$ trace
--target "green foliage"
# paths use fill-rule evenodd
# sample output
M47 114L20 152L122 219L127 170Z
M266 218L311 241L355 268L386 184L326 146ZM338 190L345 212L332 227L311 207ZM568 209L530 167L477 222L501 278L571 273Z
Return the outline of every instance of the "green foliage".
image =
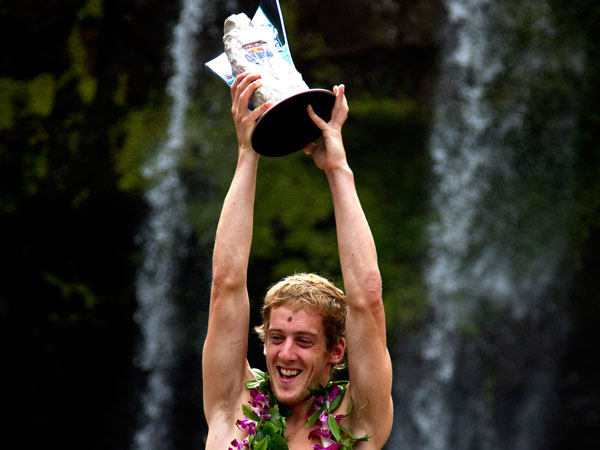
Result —
M113 100L116 106L122 107L126 105L127 94L129 78L126 73L120 73L118 76L117 87L113 95Z
M68 282L62 279L57 276L47 272L44 275L44 279L51 285L57 287L60 291L63 298L67 299L71 299L74 297L80 297L82 300L82 304L84 308L89 310L95 307L98 303L98 299L95 295L90 287L83 283L79 282Z
M11 431L22 436L27 446L36 447L35 441L39 439L52 446L60 434L63 448L95 435L111 448L118 433L130 431L129 419L114 427L107 418L127 409L131 391L126 379L132 374L132 356L136 330L133 314L135 299L132 284L136 255L133 241L143 207L139 200L117 189L111 151L119 146L123 138L121 119L127 99L129 78L149 69L129 66L112 57L131 44L128 37L122 49L110 48L110 70L106 64L104 45L110 45L111 33L124 33L116 17L103 16L103 1L84 2L18 2L0 7L0 34L7 47L2 53L0 85L0 199L1 249L0 323L2 351L11 367L10 383L20 395L7 397L4 401L18 419ZM146 101L146 88L128 105L134 110ZM81 418L72 411L85 411ZM152 51L162 52L161 45Z
M293 272L306 271L317 271L331 277L337 273L337 249L332 219L333 211L327 185L322 173L315 168L310 157L300 152L285 158L271 159L265 158L261 161L255 213L255 243L253 254L262 259L268 258L276 261L270 275L276 280Z
M0 130L8 129L14 126L16 116L15 105L22 94L23 89L22 87L24 83L12 80L8 78L0 78Z
M6 78L0 78L0 130L12 128L17 120L27 118L32 116L43 117L47 117L52 113L54 106L57 88L57 83L53 75L49 73L42 73L30 80L25 81Z
M384 284L384 300L386 307L386 318L390 329L411 329L420 323L426 304L422 273L423 257L426 251L425 231L429 216L427 190L429 159L425 146L428 124L426 112L411 98L381 98L364 93L356 98L350 97L350 117L344 132L350 163L354 170L360 197L377 244L379 262Z
M79 11L77 16L80 20L88 18L94 18L98 19L102 18L103 14L104 4L104 0L89 0Z
M186 131L186 150L182 159L182 174L189 182L188 219L195 232L198 244L203 247L212 249L217 222L225 195L232 177L237 159L237 141L230 110L230 103L227 86L215 77L208 80L188 111ZM210 258L209 251L206 259Z
M143 177L142 169L145 161L152 156L157 149L160 142L163 138L166 125L167 115L164 108L151 102L145 106L137 109L132 109L118 126L118 133L122 138L120 148L115 149L114 159L115 163L115 169L119 175L118 187L124 191L141 193L148 184L148 180Z
M42 73L29 82L27 87L28 93L28 103L25 111L29 113L45 117L50 115L53 109L57 86L57 84L52 74Z
M87 50L82 38L80 26L75 26L70 35L68 41L68 48L71 61L71 73L66 76L74 76L77 80L77 90L81 99L84 104L90 104L96 95L97 87L97 80L88 72L88 59Z

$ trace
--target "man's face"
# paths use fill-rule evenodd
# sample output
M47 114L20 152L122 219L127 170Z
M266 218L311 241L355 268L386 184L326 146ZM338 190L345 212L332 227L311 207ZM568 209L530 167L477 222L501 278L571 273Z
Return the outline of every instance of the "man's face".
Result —
M315 312L309 309L302 309L295 311L287 307L283 306L271 310L269 324L265 339L265 353L268 371L270 375L272 388L279 402L288 405L293 405L301 402L311 397L307 387L315 388L320 383L325 385L328 379L332 365L340 361L343 355L344 345L340 344L328 352L322 318Z

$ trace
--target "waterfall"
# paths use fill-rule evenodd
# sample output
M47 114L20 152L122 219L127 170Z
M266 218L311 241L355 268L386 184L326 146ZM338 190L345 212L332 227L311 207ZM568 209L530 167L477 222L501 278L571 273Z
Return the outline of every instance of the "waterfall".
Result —
M150 210L148 220L140 236L144 246L144 260L136 281L138 308L134 318L139 324L143 342L135 363L147 374L147 384L141 400L143 409L140 425L134 436L133 448L143 450L154 449L167 450L172 447L170 432L170 412L174 395L170 380L177 357L176 336L177 331L174 281L184 249L184 240L189 231L186 219L185 190L178 176L178 167L184 146L185 134L184 123L189 101L188 93L193 81L195 66L195 38L201 19L202 0L183 0L179 21L174 28L170 50L170 56L173 66L173 74L169 80L167 90L171 103L168 126L165 139L159 145L155 154L143 168L143 174L150 182L146 195Z
M512 0L446 0L447 24L443 32L441 73L436 93L430 150L433 166L432 206L436 216L429 228L430 255L424 276L432 313L429 325L412 343L419 348L396 370L395 395L398 412L389 448L438 450L487 449L534 449L542 446L547 419L552 409L556 357L565 334L565 321L558 305L565 280L561 269L567 246L571 201L570 183L575 112L574 96L569 90L583 65L579 53L553 26L550 8L546 0L523 2Z

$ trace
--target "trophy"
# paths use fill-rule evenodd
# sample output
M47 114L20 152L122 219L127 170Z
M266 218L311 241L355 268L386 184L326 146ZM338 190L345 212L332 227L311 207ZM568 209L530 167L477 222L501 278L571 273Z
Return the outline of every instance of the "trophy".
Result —
M260 74L262 85L256 89L251 99L251 107L257 107L269 100L274 104L258 118L252 132L252 145L256 152L265 156L284 156L302 149L308 144L317 140L322 134L321 130L311 121L306 108L310 104L317 115L326 121L330 120L335 98L333 91L322 89L310 89L292 63L286 43L283 50L277 34L282 34L285 40L285 30L278 30L269 19L262 21L251 20L243 13L229 16L225 21L223 40L227 59L231 67L231 75L222 76L223 69L215 69L212 61L206 64L224 79L230 85L238 74L248 72ZM280 22L272 21L284 27L277 1Z

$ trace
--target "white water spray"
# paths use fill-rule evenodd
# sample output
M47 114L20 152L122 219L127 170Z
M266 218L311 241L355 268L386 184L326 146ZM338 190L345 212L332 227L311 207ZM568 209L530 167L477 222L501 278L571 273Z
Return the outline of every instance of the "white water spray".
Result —
M543 354L556 348L563 329L546 327L558 313L554 304L559 288L558 273L566 247L570 209L569 173L572 162L571 147L575 116L568 90L554 90L556 86L568 85L567 74L577 72L581 66L577 51L558 39L551 25L549 7L545 0L524 3L514 0L445 0L448 16L439 86L437 90L430 147L436 184L432 194L432 205L438 217L429 227L430 257L425 279L433 313L432 322L420 338L419 367L408 371L415 379L401 382L403 392L398 402L405 411L402 416L410 424L398 423L389 447L430 450L497 449L536 449L544 430L544 413L549 404L553 380L551 359ZM512 357L515 361L514 376L515 405L505 406L495 392Z
M137 450L167 450L171 448L170 417L173 395L170 378L176 359L176 336L174 282L188 229L186 218L185 191L177 172L184 144L185 132L184 124L189 101L189 90L192 85L195 66L195 39L201 19L202 0L183 0L179 21L174 29L170 51L174 72L168 83L167 91L171 100L170 117L165 139L143 169L143 174L152 183L146 195L150 210L148 221L142 235L144 246L144 263L137 276L137 287L138 308L135 317L140 326L143 342L137 361L138 366L148 374L147 385L142 398L143 412L142 423L134 437L133 448Z

